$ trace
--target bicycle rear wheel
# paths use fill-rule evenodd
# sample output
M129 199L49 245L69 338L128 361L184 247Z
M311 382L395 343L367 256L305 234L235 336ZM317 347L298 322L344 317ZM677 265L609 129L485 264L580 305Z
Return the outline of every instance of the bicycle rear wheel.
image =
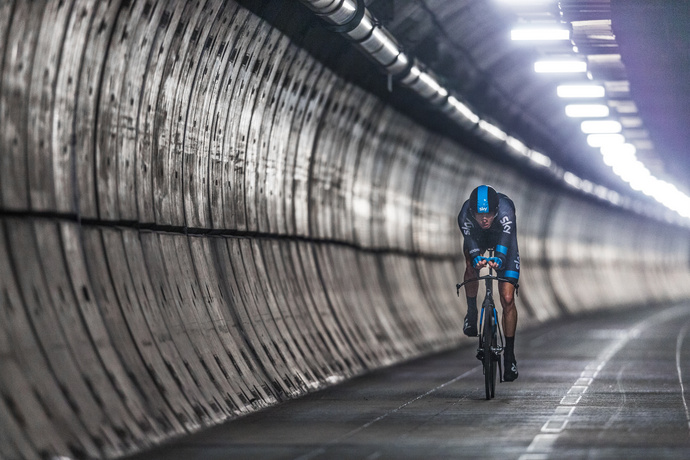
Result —
M484 312L482 336L482 347L484 351L483 356L483 364L485 380L485 387L486 399L489 400L494 397L496 370L496 361L493 361L491 349L493 339L492 316L491 308L484 308Z
M495 394L495 389L498 372L497 370L499 357L494 354L493 350L497 348L498 344L498 340L496 331L497 329L495 323L495 310L492 309L491 348L491 378L491 398L494 398Z

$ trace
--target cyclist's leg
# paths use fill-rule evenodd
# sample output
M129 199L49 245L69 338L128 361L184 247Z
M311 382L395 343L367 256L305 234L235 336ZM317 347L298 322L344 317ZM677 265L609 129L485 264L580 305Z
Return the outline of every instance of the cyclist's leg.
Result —
M499 284L499 293L503 312L502 319L504 335L507 337L514 337L515 335L518 315L514 297L515 287L512 283L500 281Z
M501 277L509 280L511 282L499 282L499 289L500 299L503 311L503 316L502 320L503 330L506 337L514 337L515 335L518 316L515 301L515 286L518 282L520 271L520 258L516 240L514 240L508 249L505 257L506 265L499 273Z
M515 287L519 278L520 263L516 240L512 248L508 248L506 260L506 266L500 275L511 282L499 282L499 292L503 313L502 318L503 328L506 340L504 354L504 381L514 381L518 376L517 364L514 353L514 346L518 314L515 301Z
M473 337L477 336L477 317L478 319L477 304L478 282L472 282L465 285L465 290L468 306L466 315L464 319L463 329L463 333L468 336ZM464 281L472 280L477 278L477 273L473 266L467 248L464 252L466 264L464 276Z
M464 254L466 263L463 281L465 282L469 280L477 278L477 272L474 268L471 261L469 253L465 249ZM476 298L477 296L479 283L475 282L473 283L469 283L465 285L465 290L467 298L474 298L476 303Z

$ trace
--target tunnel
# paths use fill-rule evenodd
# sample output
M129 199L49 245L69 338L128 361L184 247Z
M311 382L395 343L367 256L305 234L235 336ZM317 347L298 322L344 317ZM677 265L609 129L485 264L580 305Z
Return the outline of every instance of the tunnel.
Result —
M688 301L690 297L690 237L687 226L654 218L577 190L507 155L472 126L455 124L444 112L447 97L413 95L409 63L400 64L397 78L390 78L311 10L296 2L200 1L16 1L0 2L0 457L4 459L63 458L120 458L326 388L373 371L470 343L461 333L464 312L454 289L465 267L456 215L474 187L490 183L516 203L522 271L518 301L521 329L590 313Z

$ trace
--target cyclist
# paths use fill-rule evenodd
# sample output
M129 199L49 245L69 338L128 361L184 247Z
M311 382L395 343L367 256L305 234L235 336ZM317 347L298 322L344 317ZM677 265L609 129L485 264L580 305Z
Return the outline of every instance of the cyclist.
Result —
M477 278L478 270L488 265L496 270L499 276L511 282L498 281L500 300L503 311L502 320L506 343L504 353L504 381L514 381L519 376L514 351L514 344L517 321L517 312L514 295L519 276L520 265L517 239L515 207L511 199L487 185L481 185L472 191L469 199L463 205L458 217L458 223L464 238L463 248L466 264L464 281ZM477 336L477 302L478 282L465 285L468 307L464 322L463 332L468 336ZM495 248L495 256L500 260L497 262L482 260L481 256L489 248Z

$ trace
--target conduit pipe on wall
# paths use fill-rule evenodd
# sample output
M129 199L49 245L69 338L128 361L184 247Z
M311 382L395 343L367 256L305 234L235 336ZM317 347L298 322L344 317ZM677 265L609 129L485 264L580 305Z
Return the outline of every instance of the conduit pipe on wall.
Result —
M381 66L384 72L400 81L402 85L411 89L424 98L435 104L444 103L448 95L448 91L441 86L433 75L423 70L421 64L415 59L411 59L405 54L397 41L374 17L366 7L363 0L301 0L305 5L330 24L332 30L346 36L363 53Z

